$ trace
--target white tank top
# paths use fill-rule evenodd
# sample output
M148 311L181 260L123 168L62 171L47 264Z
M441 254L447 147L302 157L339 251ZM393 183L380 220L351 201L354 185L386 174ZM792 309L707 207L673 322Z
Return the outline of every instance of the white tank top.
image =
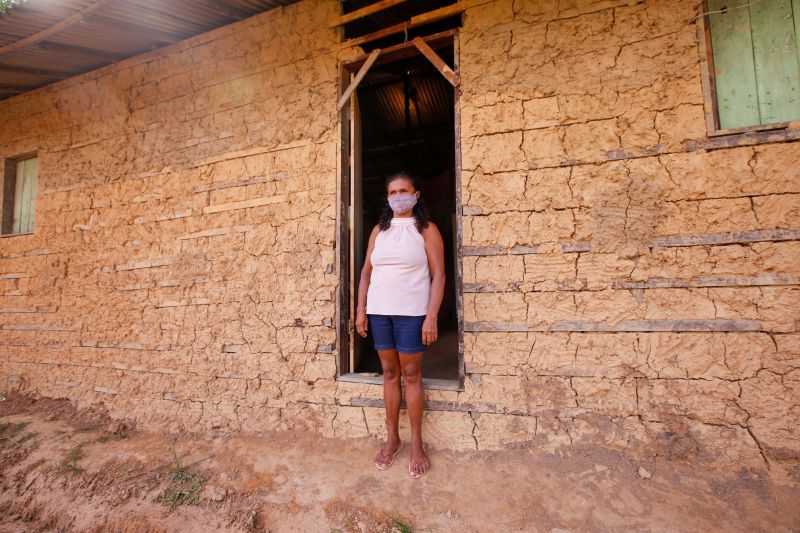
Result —
M366 310L367 314L418 316L427 314L431 281L427 255L423 237L416 227L414 216L406 218L392 218L390 228L377 234L371 258L373 268L368 289Z

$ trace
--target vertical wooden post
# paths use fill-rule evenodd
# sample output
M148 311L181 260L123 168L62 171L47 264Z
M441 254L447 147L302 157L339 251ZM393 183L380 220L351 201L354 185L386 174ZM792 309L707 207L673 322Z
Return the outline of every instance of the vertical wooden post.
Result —
M456 222L456 244L455 267L456 278L455 283L458 339L458 361L459 383L460 389L464 388L465 373L464 350L464 321L463 298L463 271L462 264L463 260L462 237L462 210L463 206L462 195L461 166L462 166L461 149L460 98L460 89L459 85L454 85L454 124L455 132L454 136L455 152L454 174L455 188ZM456 76L460 75L460 42L459 35L457 31L453 37L453 52L455 71Z
M350 353L351 339L350 332L351 296L350 273L350 200L351 196L350 187L350 151L351 145L350 122L350 105L345 105L339 114L340 142L340 176L338 240L337 244L338 260L338 343L338 375L350 373ZM339 82L342 86L350 80L350 72L341 65L340 70Z

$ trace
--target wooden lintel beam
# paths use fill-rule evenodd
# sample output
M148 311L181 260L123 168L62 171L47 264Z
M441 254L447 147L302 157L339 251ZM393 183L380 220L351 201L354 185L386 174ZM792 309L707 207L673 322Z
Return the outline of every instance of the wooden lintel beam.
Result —
M337 27L386 9L405 2L407 0L380 0L365 7L338 17L331 22L330 27Z
M415 37L412 41L414 45L455 88L460 84L460 78L446 63L424 40L419 37Z
M6 54L23 47L43 40L80 21L89 14L103 6L109 0L97 0L74 14L40 31L29 36L4 46L0 47L0 55Z
M392 35L419 26L431 23L463 12L467 7L467 1L461 0L455 4L441 8L412 17L407 21L388 27L366 35L348 40L344 43L350 45L358 45Z
M337 110L340 111L347 102L352 94L356 89L358 85L363 79L380 54L381 50L379 49L375 49L370 54L365 63L361 67L352 82L344 92L337 105Z
M415 46L410 42L390 46L382 49L381 55L375 63L373 67L389 62L395 61L409 57L417 56L418 52ZM456 31L451 29L422 37L425 42L434 50L452 45L454 36ZM347 61L343 63L344 67L351 72L355 72L366 60L369 55L365 55L355 59Z

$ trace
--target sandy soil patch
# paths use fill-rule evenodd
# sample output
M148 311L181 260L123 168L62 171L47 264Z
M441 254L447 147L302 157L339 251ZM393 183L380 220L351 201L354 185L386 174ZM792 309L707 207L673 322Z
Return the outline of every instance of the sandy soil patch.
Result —
M497 532L502 531L797 531L800 527L800 488L782 482L765 470L716 471L688 462L661 460L645 464L623 454L597 447L572 447L555 456L530 449L509 450L503 453L431 451L432 471L417 481L407 475L407 445L388 472L379 472L370 461L379 443L372 439L338 440L305 433L174 435L142 432L110 420L100 411L76 411L66 401L11 398L0 402L0 532L38 531L123 532L217 531L390 532L405 524L415 531Z

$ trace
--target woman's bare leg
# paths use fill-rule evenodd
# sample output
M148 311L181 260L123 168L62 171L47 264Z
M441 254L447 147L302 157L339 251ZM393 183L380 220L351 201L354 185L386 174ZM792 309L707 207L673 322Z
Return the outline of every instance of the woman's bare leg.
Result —
M387 439L380 453L383 457L390 455L395 452L400 445L399 428L399 415L401 398L400 375L400 361L396 350L379 350L378 352L383 370L384 392L384 400L386 412ZM377 456L377 460L381 459Z
M411 426L411 456L413 460L412 471L419 474L423 473L429 468L429 462L423 446L422 433L422 421L424 409L424 390L421 378L421 367L423 352L411 354L399 354L402 375L405 385L405 398Z

